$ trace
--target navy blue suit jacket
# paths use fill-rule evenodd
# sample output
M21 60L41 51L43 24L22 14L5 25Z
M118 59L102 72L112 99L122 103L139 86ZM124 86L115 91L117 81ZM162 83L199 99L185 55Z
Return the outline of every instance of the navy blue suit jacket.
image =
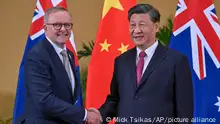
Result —
M85 111L83 107L80 107L73 105L77 102L77 98L79 94L79 81L76 75L75 65L71 64L72 69L75 76L75 84L74 97L72 94L71 83L66 72L62 62L53 47L46 38L45 38L32 48L28 54L24 64L25 87L26 91L25 98L25 109L24 120L25 124L71 124L76 123L78 124L83 122ZM68 51L70 63L75 63L72 61L74 57L72 53Z
M187 57L159 43L152 58L143 75L139 85L137 87L136 78L136 47L126 52L115 59L114 71L110 90L110 94L108 95L106 100L99 110L101 112L104 124L107 117L111 117L125 118L125 122L129 123L136 122L143 123L143 120L139 119L146 119L145 122L158 123L164 123L166 118L178 118L176 117L192 119L193 115L193 88L190 68ZM164 120L158 121L156 117L164 117Z

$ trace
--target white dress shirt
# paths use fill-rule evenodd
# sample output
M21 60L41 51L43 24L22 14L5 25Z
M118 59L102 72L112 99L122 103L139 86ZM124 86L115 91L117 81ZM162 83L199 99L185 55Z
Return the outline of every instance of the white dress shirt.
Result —
M146 56L144 58L144 67L142 72L142 76L143 75L152 57L155 52L156 49L158 45L158 41L155 42L155 43L145 50ZM138 62L140 57L139 56L139 55L141 51L141 48L140 50L137 46L136 48L137 52L136 59L136 66Z

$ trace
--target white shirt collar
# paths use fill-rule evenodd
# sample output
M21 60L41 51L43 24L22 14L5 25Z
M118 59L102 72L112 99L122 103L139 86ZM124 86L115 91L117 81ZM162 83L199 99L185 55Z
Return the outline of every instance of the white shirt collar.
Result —
M145 52L147 56L151 56L155 51L157 46L158 46L158 39L155 43L145 50ZM137 58L139 58L139 55L141 51L141 49L140 49L137 47L136 46L137 52Z
M61 48L53 42L46 36L46 38L51 44L55 50L58 55L64 50L66 50L66 45L64 45L64 48Z

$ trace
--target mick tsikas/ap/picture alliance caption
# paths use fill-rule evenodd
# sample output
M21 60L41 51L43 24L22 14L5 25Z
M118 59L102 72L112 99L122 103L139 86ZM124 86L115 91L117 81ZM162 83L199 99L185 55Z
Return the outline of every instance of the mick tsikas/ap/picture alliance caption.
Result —
M128 123L126 122L141 123L185 123L189 122L196 123L214 123L216 122L216 118L208 118L202 117L186 118L180 118L176 117L178 118L170 117L155 117L151 118L135 117L115 117L117 118L113 118L113 122ZM107 117L106 120L107 122L111 122L112 120L112 118L111 117Z

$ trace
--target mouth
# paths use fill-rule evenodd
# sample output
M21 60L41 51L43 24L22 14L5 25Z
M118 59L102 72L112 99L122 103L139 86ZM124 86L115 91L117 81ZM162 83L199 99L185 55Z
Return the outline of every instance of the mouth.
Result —
M66 33L64 34L57 34L57 36L68 36L68 34Z
M139 41L143 39L145 37L143 36L134 36L133 39L135 41Z

